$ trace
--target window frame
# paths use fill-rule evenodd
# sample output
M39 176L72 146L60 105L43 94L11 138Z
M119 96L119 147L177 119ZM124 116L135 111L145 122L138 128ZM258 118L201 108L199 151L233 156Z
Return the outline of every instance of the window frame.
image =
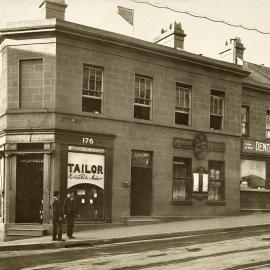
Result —
M266 131L266 139L269 140L270 140L270 110L267 110L266 113L266 127L265 125Z
M211 90L210 97L210 129L217 130L224 130L225 110L225 93L221 91L215 90ZM221 128L217 129L211 126L211 121L213 117L218 118L216 117L221 118ZM220 106L219 108L220 103L220 101L222 105L221 109L221 113L219 112L220 110ZM216 107L216 111L215 108L215 102L217 106Z
M191 172L192 164L192 159L190 158L185 158L174 156L173 159L172 174L173 172L172 187L172 191L171 198L172 202L176 203L179 202L187 202L191 201L191 197L192 193L191 191L192 181L192 170ZM179 163L184 163L186 167L186 174L183 176L176 176L175 166L180 164ZM175 193L175 185L179 185L182 182L184 182L184 186L185 188L184 193L184 197L181 197L178 193L178 197Z
M82 112L92 113L96 113L99 114L103 113L103 105L104 85L104 69L103 67L87 64L83 64L83 69L82 88ZM100 110L98 111L89 111L83 110L83 99L89 99L96 100L100 101ZM94 82L95 88L91 90L91 70L94 70ZM85 77L84 77L86 68L87 70L88 68L87 88L83 87L85 86ZM97 83L98 81L96 76L101 76L101 80L99 81L100 85L100 90L97 90ZM97 74L97 71L100 71L102 73L99 75ZM95 94L91 96L91 92ZM88 91L88 94L85 93L85 91Z
M207 197L209 202L221 202L225 201L225 161L209 160L208 163L208 175L209 173L208 180L208 192ZM216 184L219 183L221 191L220 196L219 198L218 194L211 194L211 184ZM217 171L219 171L219 175L217 175Z
M153 78L151 77L138 74L135 74L135 81L134 94L133 113L134 119L148 120L152 120L152 105L153 101L152 97L153 89ZM135 113L136 107L147 108L149 108L149 118L147 119L143 118L135 117ZM144 84L145 86L143 90L141 92L141 80L144 80ZM148 80L149 84L149 98L147 98L147 84L146 86ZM144 102L142 103L136 102L136 98L137 100L141 100ZM137 80L139 80L138 83L139 86L137 91ZM141 93L145 93L144 94L142 98ZM147 104L145 103L149 102L149 104ZM137 94L138 92L138 96Z
M241 106L241 135L244 137L248 137L249 135L249 129L250 113L250 107L248 106ZM243 109L245 109L245 115L246 121L243 120ZM243 129L245 129L245 132L243 132Z
M192 100L191 102L192 96L192 88L191 86L178 83L176 83L175 96L175 124L179 125L183 125L190 126L191 124L191 120L192 104ZM176 114L183 114L188 115L188 122L187 124L181 123L176 123ZM181 98L181 94L182 90L184 96L182 100ZM186 102L186 96L188 96L188 102ZM183 99L183 106L181 106L182 101Z

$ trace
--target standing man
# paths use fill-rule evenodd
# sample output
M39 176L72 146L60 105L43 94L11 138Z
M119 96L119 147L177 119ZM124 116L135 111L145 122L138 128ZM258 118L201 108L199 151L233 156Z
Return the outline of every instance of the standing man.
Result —
M57 241L62 241L62 211L60 201L59 191L54 191L54 195L53 200L51 205L52 209L52 215L53 229L52 240L54 241L59 240Z
M79 217L78 210L78 206L77 202L75 198L75 191L73 190L70 191L70 196L65 199L64 204L64 218L68 219L67 220L67 236L69 239L76 238L74 237L73 236L74 222L76 217Z

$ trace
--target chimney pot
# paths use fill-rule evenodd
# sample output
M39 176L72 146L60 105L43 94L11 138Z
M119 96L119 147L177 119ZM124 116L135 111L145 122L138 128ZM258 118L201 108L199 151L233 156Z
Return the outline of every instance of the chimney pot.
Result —
M174 24L170 24L169 26L169 30L166 30L162 29L161 31L161 35L154 39L154 43L155 43L171 47L178 49L184 49L184 39L186 35L183 30L181 24L181 23L174 22Z

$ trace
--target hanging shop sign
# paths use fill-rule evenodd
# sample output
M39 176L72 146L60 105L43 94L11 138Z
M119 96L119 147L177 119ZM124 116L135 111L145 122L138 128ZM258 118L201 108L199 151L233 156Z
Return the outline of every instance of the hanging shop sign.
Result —
M259 154L264 155L270 155L270 142L261 141L255 140L249 140L243 139L242 142L242 152L247 153Z
M92 184L104 189L104 182L105 164L104 159L105 161L104 155L86 153L68 152L67 175L67 188L69 188L79 184Z

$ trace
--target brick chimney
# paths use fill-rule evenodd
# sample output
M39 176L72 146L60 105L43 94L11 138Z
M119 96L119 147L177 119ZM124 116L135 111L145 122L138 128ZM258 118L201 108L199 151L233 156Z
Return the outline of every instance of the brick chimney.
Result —
M242 64L243 60L244 52L245 48L241 41L242 40L238 37L237 36L234 40L234 63L237 64Z
M221 60L229 62L236 64L241 65L243 64L244 54L245 47L244 46L242 43L240 38L238 37L234 38L229 40L231 41L226 41L225 46L226 46L224 50L220 53L219 53Z
M67 6L65 3L65 0L43 0L39 7L40 8L41 8L43 16L46 18L44 19L57 18L55 19L65 20L65 10Z
M181 24L181 23L174 22L174 24L171 24L168 31L163 29L161 31L161 35L154 39L154 43L155 43L178 49L184 49L184 39L186 35L183 30Z

